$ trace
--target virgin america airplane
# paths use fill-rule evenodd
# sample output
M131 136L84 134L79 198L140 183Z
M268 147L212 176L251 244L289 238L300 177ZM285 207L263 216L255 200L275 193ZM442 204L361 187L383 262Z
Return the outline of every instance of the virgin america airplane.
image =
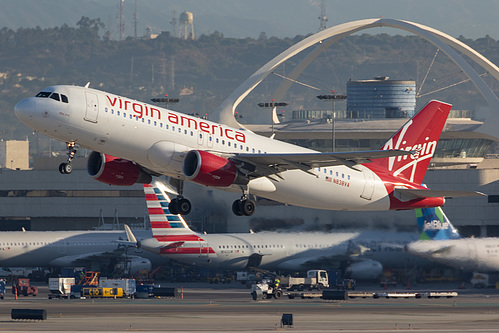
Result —
M255 195L291 205L329 210L371 211L409 209L442 206L445 196L471 195L469 192L434 191L420 186L451 108L449 104L432 101L410 120L379 150L323 153L258 135L246 129L238 129L109 93L89 88L87 83L86 87L63 85L52 86L44 89L35 96L21 100L15 107L16 116L28 126L45 135L68 144L68 160L59 167L61 173L69 174L72 170L71 162L79 146L93 151L88 160L87 170L95 180L114 185L131 185L137 183L150 183L153 176L168 175L179 196L169 205L172 212L184 215L191 211L191 202L183 197L183 181L188 181L229 191L242 192L242 198L233 202L232 209L236 215L253 215L256 204L248 195Z

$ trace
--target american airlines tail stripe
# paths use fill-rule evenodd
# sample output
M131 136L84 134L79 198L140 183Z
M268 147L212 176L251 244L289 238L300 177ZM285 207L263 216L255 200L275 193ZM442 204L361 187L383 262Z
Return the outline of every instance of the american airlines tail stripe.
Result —
M215 252L211 247L209 248L203 248L199 247L195 248L189 248L180 247L176 248L165 248L160 250L160 254L215 254Z
M186 229L183 223L179 222L158 221L157 221L151 221L151 228L154 229L166 229L165 233L171 232L171 229ZM181 231L184 232L186 231Z
M171 227L168 221L151 221L151 227L152 229L159 228L166 228L170 229Z
M151 215L164 215L165 213L163 209L164 208L155 208L149 207L148 209L148 213Z
M188 235L154 235L154 239L155 238L160 242L165 242L184 241L204 241L203 239L196 235L190 234Z
M145 195L146 199L146 201L157 201L157 197L156 194L150 194L146 193Z

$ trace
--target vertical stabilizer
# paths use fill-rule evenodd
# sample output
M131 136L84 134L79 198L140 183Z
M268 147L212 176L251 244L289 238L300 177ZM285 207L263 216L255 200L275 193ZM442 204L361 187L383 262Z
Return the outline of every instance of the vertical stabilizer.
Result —
M158 238L157 236L172 235L184 235L195 234L188 226L184 219L179 215L170 213L168 208L170 200L166 193L164 185L157 180L153 185L145 184L143 186L146 199L147 207L150 220L153 237ZM172 237L168 237L170 241L174 239Z
M452 224L443 211L441 207L432 208L415 209L420 236L420 240L436 240L457 239L462 237L457 230Z
M451 108L452 105L437 101L430 101L425 107L412 118L392 137L385 143L381 150L400 149L408 151L413 151L414 155L409 155L379 159L374 160L373 164L389 170L395 176L401 176L414 183L421 184L432 157L435 151L437 144Z

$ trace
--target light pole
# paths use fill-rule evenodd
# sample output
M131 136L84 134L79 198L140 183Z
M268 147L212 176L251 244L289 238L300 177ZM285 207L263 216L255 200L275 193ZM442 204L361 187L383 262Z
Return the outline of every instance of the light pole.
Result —
M328 95L318 95L317 98L321 100L331 100L332 102L332 148L332 152L335 152L335 101L338 100L343 100L347 98L347 96L345 95L336 95L334 90L333 89L332 94Z
M165 108L168 109L168 103L178 103L179 101L179 99L177 98L168 98L166 93L164 98L152 98L151 101L155 103L165 103Z

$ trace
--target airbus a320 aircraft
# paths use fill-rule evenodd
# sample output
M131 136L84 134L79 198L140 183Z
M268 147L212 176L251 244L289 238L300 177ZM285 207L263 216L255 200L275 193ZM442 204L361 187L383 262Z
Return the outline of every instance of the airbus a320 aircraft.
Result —
M362 211L394 210L441 206L445 196L464 195L460 192L434 191L420 186L435 149L451 106L442 102L432 101L385 143L381 150L357 152L322 153L255 134L249 130L232 128L227 126L90 88L63 85L48 87L33 97L24 99L15 106L16 116L27 125L42 134L67 143L69 160L60 166L61 173L71 173L71 162L78 146L94 150L88 161L88 171L95 180L114 185L131 185L137 183L150 183L152 176L167 175L176 183L178 197L172 200L171 210L182 215L189 214L192 203L183 197L183 184L185 180L208 186L242 193L241 199L234 202L232 206L235 215L252 215L256 204L247 195L256 195L287 204L318 209Z
M181 216L172 214L168 208L170 200L162 184L154 181L154 185L144 185L144 189L153 237L137 241L130 229L126 227L128 241L122 244L141 248L185 264L217 269L221 268L234 270L248 268L261 268L271 270L279 270L296 271L322 267L325 268L340 267L344 270L345 275L357 279L374 279L380 276L384 267L401 268L416 264L420 265L429 264L428 261L409 254L404 251L405 245L418 239L418 234L413 232L359 231L332 233L316 232L274 232L218 234L200 234L191 230ZM421 230L422 235L426 235L426 231Z
M125 232L121 231L22 231L0 232L0 267L85 267L95 270L112 272L118 266L131 274L135 274L143 270L150 271L152 266L151 259L157 262L162 260L156 255L151 255L145 251L132 251L128 248L121 245L119 241L125 239ZM152 237L150 230L135 231L140 239Z
M442 212L438 216L427 214L423 214L418 217L426 229L435 229L440 233L439 237L435 237L430 239L424 238L418 241L410 243L405 247L408 252L428 259L432 261L467 271L490 272L499 272L499 237L475 238L463 238L453 226L445 214ZM454 231L451 233L446 233L440 230L446 226Z

